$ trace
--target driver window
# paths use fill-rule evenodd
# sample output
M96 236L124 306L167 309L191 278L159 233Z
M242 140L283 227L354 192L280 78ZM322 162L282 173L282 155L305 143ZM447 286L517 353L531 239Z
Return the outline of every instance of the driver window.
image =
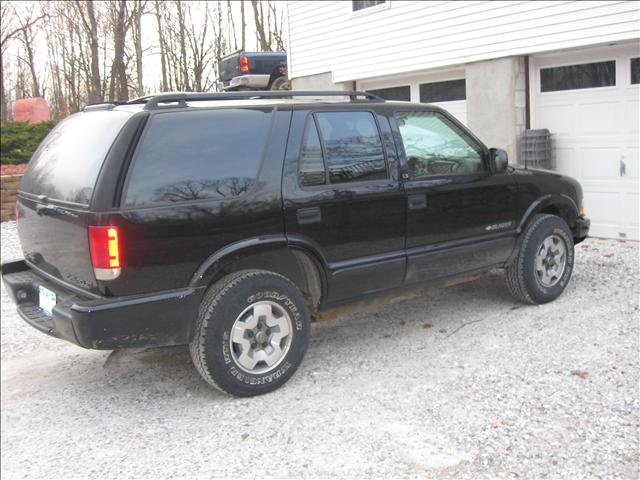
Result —
M464 137L454 124L445 117L435 112L397 112L395 116L400 131L407 160L409 177L414 178L439 175L463 175L483 172L482 150Z

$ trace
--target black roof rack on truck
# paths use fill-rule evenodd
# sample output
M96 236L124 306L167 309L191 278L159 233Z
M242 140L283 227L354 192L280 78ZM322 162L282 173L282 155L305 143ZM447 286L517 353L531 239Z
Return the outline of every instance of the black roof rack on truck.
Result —
M127 105L145 104L148 100L154 97L154 95L148 95L140 97L127 101L121 101L101 102L87 105L81 109L83 111L110 110L118 106Z
M293 91L282 90L278 91L239 91L220 93L179 93L163 94L147 97L142 97L129 103L146 103L145 110L152 110L171 107L187 107L186 102L227 100L258 99L296 97L317 97L334 96L349 97L350 102L357 102L359 97L363 97L364 101L384 102L384 99L368 92L354 91Z
M295 97L349 97L350 102L365 101L384 102L384 99L372 93L360 91L291 91L281 90L279 91L239 91L215 93L203 93L185 92L165 93L144 96L125 102L118 101L97 103L85 106L82 111L110 110L118 106L127 105L145 104L145 110L153 110L163 108L187 107L186 102L205 101L278 98ZM358 99L363 96L363 100Z

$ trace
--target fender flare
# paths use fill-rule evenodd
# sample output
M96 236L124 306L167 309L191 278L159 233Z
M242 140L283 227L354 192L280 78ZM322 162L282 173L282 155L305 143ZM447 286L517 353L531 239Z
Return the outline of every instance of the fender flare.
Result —
M308 257L313 264L320 278L321 301L325 298L328 291L328 273L326 260L317 246L301 237L288 238L284 235L267 235L244 239L230 244L218 250L203 261L193 274L189 283L189 287L200 287L209 285L223 264L238 255L250 255L258 253L266 253L277 250L288 250L294 255L298 252Z
M521 219L517 228L517 232L521 233L528 222L535 214L548 207L552 206L561 210L572 212L573 220L568 223L571 228L575 223L575 219L579 218L579 209L575 202L570 196L563 194L547 194L537 199L530 204Z

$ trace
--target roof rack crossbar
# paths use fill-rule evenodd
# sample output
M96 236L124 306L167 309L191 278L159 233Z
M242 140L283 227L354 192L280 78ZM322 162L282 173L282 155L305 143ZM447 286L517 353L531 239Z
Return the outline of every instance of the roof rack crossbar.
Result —
M125 104L127 102L112 101L114 102L101 102L87 105L82 108L82 111L90 111L107 110L111 110L117 106Z
M382 98L369 92L357 91L301 91L275 90L273 91L239 91L219 93L180 93L162 94L146 97L142 97L130 103L144 103L146 100L145 110L152 110L171 107L187 107L186 102L205 101L232 100L273 98L292 97L313 97L336 96L349 97L350 101L354 102L358 101L358 97L363 97L367 101L385 102Z

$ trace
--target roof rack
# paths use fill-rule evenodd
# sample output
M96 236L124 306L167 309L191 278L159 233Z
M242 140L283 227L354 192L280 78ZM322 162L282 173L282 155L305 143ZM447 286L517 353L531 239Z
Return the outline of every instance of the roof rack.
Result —
M385 102L383 98L368 92L358 91L317 91L305 90L301 91L275 90L273 91L239 91L219 93L177 93L161 94L144 97L134 100L128 103L146 103L145 110L154 110L164 108L178 108L187 106L187 102L204 101L232 100L295 97L307 97L334 96L349 97L350 102L357 102L359 97L364 97L364 101Z
M111 110L117 106L125 104L127 102L119 102L115 101L113 102L103 102L92 104L87 105L81 109L84 111L90 111L107 110Z
M144 104L154 96L152 95L145 96L133 99L129 101L121 101L101 102L89 104L82 108L82 111L91 111L106 110L110 110L118 106L127 105L140 104Z

